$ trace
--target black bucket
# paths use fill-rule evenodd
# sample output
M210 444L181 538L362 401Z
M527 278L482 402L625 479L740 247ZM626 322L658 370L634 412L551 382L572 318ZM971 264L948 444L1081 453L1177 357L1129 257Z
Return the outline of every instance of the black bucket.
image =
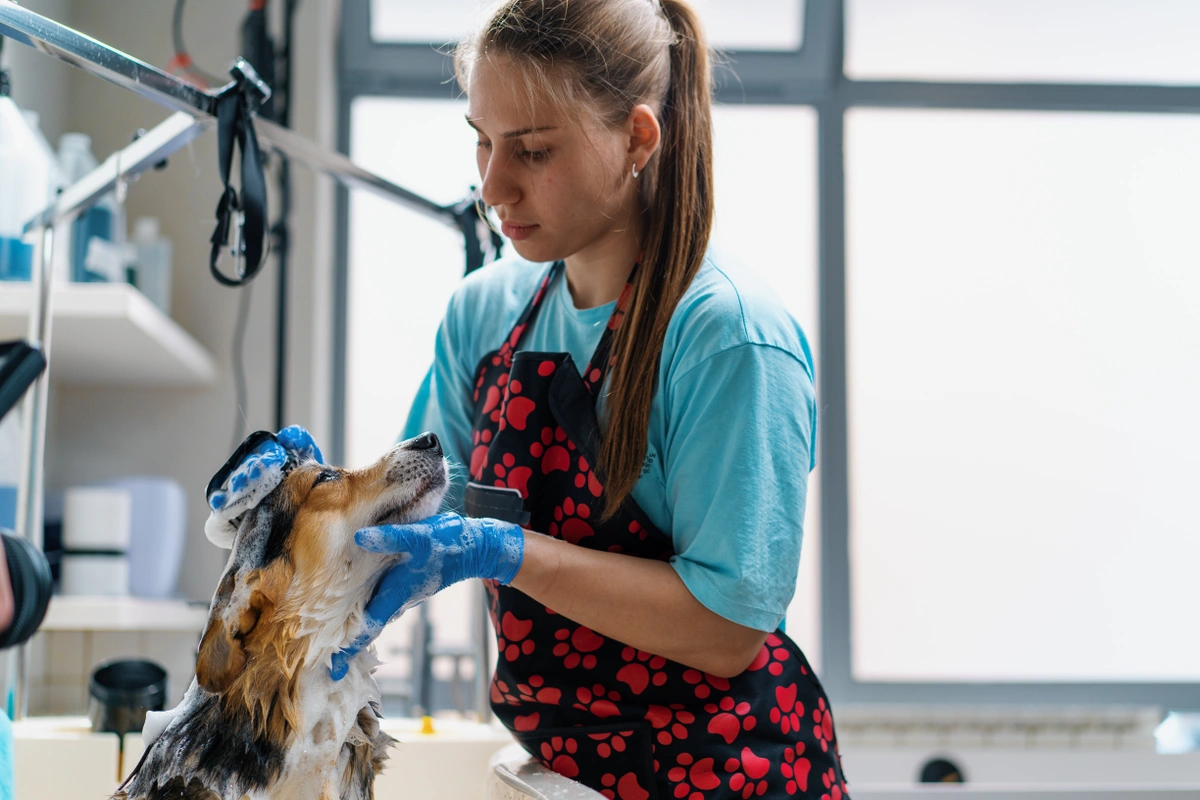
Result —
M146 660L120 660L101 665L93 671L89 684L88 714L94 732L112 732L123 736L125 733L141 731L148 710L160 711L164 709L167 690L167 673L161 666Z

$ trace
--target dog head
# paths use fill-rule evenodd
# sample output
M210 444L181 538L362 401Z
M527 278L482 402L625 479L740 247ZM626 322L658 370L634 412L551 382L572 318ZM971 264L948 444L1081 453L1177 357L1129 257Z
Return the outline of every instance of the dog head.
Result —
M399 444L376 463L356 472L325 465L319 450L303 429L292 428L275 435L260 432L250 436L208 485L210 516L205 532L212 542L233 550L212 602L208 624L199 648L196 676L200 687L221 697L226 707L247 709L262 734L283 737L296 724L295 689L299 670L318 662L327 670L332 653L349 643L363 625L363 607L383 573L398 557L367 552L355 546L354 532L366 526L416 521L436 513L448 486L447 467L436 437L429 433Z

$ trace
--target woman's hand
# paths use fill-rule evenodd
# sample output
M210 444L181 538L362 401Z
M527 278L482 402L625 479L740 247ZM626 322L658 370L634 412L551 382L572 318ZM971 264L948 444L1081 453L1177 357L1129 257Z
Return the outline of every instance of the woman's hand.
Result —
M331 676L338 681L346 674L350 660L376 639L384 626L410 608L450 585L469 578L494 579L506 585L511 582L521 566L524 552L524 531L518 526L495 519L462 517L456 514L440 514L416 523L365 528L355 534L356 545L370 552L400 554L405 558L385 574L365 612L365 627L349 646L333 655Z

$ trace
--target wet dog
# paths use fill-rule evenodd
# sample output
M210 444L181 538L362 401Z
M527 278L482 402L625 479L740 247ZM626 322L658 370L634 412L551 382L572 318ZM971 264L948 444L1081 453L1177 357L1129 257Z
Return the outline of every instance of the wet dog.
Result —
M143 737L148 746L139 764L114 797L130 800L230 800L275 798L361 800L373 797L373 783L393 741L379 726L379 691L371 673L378 662L370 651L352 660L348 674L336 683L329 676L331 655L348 644L362 628L364 607L378 581L398 557L364 551L354 543L354 531L367 526L415 521L436 513L448 486L447 467L436 437L429 433L400 444L371 467L355 472L323 465L317 448L280 447L278 438L263 432L249 438L208 487L213 514L205 530L211 540L233 550L214 596L198 653L196 676L177 709L148 717Z

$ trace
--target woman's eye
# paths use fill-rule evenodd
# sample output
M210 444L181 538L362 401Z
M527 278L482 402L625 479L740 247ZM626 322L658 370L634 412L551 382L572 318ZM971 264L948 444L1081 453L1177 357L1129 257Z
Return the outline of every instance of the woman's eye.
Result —
M478 148L490 148L491 144L490 142L485 142L481 140L477 140L476 144Z
M522 150L520 156L525 159L532 161L541 161L547 158L549 152L545 150L529 151L531 150Z

